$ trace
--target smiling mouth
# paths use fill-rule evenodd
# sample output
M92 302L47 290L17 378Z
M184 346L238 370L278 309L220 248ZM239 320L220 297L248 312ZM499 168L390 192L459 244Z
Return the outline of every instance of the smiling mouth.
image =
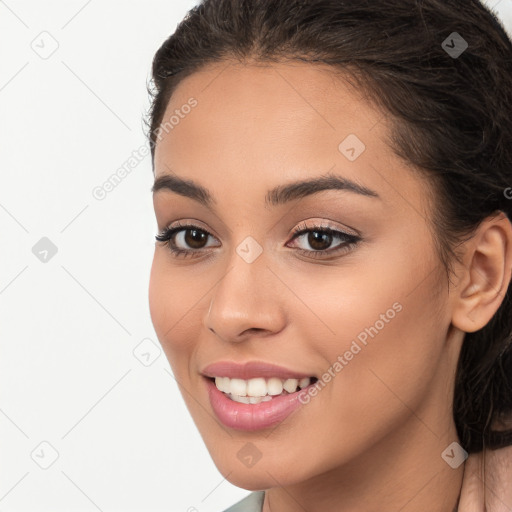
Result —
M315 377L307 377L299 379L290 378L288 379L281 379L276 377L266 378L255 378L246 380L242 379L225 377L207 377L224 395L233 401L246 404L257 404L262 402L271 401L274 397L289 395L316 383L318 379Z

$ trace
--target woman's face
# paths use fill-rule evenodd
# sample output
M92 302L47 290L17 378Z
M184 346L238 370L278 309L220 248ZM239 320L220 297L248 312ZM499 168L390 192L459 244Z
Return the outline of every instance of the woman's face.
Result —
M150 310L153 324L190 412L218 469L234 484L249 490L302 482L338 470L354 475L378 454L391 464L410 456L441 459L441 453L455 438L452 413L453 376L462 337L451 329L451 302L443 269L436 255L430 226L425 181L394 154L384 141L389 134L388 120L353 89L321 67L303 63L242 66L223 62L191 75L180 83L168 104L155 154L155 180L171 175L206 190L210 199L177 182L154 191L154 206L159 233L166 228L193 224L171 237L172 247L189 252L175 256L163 242L156 243L149 288ZM291 183L315 181L330 175L346 185L334 187L335 181L293 187L287 194L283 192ZM218 391L210 377L216 377L226 392ZM255 403L246 403L247 385ZM305 377L317 378L316 385L301 381ZM228 397L227 391L243 397L237 401ZM293 393L276 394L283 385ZM405 442L412 450L398 452Z

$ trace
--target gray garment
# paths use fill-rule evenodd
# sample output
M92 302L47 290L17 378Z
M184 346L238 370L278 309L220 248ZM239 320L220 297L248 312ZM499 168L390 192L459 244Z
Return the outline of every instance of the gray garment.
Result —
M265 492L263 491L254 491L244 498L227 509L222 512L262 512Z

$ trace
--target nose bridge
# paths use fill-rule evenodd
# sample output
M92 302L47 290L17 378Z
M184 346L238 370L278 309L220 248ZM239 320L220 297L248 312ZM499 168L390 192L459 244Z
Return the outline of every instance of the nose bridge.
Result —
M265 274L269 272L267 268L267 257L263 253L263 246L251 236L247 236L231 250L226 272L215 288L212 300L213 304L212 308L216 307L236 307L243 310L257 302L260 295L265 293L265 283L267 279Z
M273 330L278 329L283 319L280 313L281 308L276 305L277 295L271 291L275 288L275 278L267 267L269 262L261 244L251 236L247 236L234 247L226 267L226 272L214 288L206 321L208 327L225 340L234 340L247 329Z

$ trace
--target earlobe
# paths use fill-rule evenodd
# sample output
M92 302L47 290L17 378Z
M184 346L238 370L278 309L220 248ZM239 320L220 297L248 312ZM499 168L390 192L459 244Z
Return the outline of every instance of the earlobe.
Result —
M491 319L499 308L507 292L510 283L512 272L512 224L504 213L500 212L499 216L491 217L482 222L471 239L466 242L466 250L462 271L463 275L455 289L456 299L452 316L452 323L461 330L465 332L474 332L484 327Z

